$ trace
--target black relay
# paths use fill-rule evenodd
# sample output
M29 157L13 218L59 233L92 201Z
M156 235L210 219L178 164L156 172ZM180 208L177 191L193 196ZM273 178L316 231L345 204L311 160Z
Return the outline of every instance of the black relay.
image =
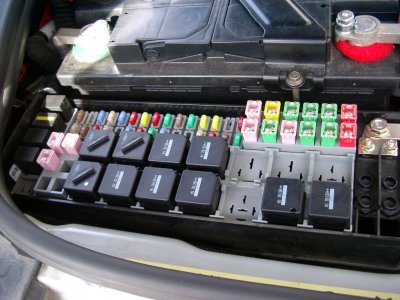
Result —
M45 146L49 136L50 136L50 131L49 129L41 128L29 128L24 137L23 138L22 143L28 145L34 146L41 147Z
M154 210L167 211L173 208L172 198L175 188L176 174L174 170L170 169L150 167L145 167L142 174L139 184L136 190L135 196L137 201L146 209Z
M121 131L119 138L112 156L115 161L125 163L137 163L142 165L145 164L146 156L148 153L150 142L150 135L145 132Z
M342 230L350 226L351 214L351 196L350 189L345 183L337 182L328 182L312 181L311 186L308 213L308 220L310 224L314 225L314 227L321 228Z
M186 162L186 164L189 169L210 171L219 174L221 178L224 178L224 174L228 160L229 155L229 151L226 141L219 137L194 136L191 142L191 144Z
M189 214L207 216L216 212L221 192L221 184L219 178L214 173L201 171L184 170L182 174L175 199L176 203L185 214Z
M113 131L105 130L101 130L91 129L88 133L80 149L79 154L81 159L93 160L103 162L107 162L116 139L116 135Z
M13 158L13 160L18 167L20 168L23 173L28 174L34 174L38 175L41 173L42 169L36 162L37 157L38 157L40 152L40 148L36 147L21 146L17 150Z
M79 161L75 161L71 168L70 172L64 185L64 188L67 192L75 201L88 202L93 202L99 200L99 197L97 193L97 189L99 185L100 181L100 177L102 172L102 167L100 163L95 162Z
M296 179L278 178L270 177L266 179L266 181L262 201L262 211L263 217L271 223L295 225L301 223L303 219L304 183L300 180Z
M136 183L137 176L138 172L136 167L132 166L117 164L109 164L107 167L99 188L98 192L103 199L110 205L129 206L133 204L133 194Z
M148 160L152 166L161 166L165 167L178 168L182 166L184 157L186 151L187 145L187 140L185 136L176 134L157 134L155 138L149 155Z

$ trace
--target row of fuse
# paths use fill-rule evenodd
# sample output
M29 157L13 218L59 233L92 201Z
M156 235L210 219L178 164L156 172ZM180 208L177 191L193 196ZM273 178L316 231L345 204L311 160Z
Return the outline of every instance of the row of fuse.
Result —
M147 132L153 136L157 133L177 133L182 134L184 130L188 133L200 136L222 137L225 141L230 141L232 134L235 130L237 118L223 118L217 115L212 117L205 115L197 116L193 114L186 115L180 114L175 115L168 113L164 115L157 112L151 114L147 112L140 113L136 112L128 113L124 111L118 112L113 111L107 112L101 109L99 112L93 111L89 112L81 109L77 114L74 122L70 128L68 133L76 133L84 140L90 128L101 130L112 130L118 133L123 130L128 131ZM233 138L233 144L240 145L241 141L241 133ZM244 118L239 118L240 123Z
M357 132L357 106L354 104L342 104L340 112L340 127L338 124L338 108L337 104L331 103L323 103L321 106L321 112L319 115L319 104L304 102L300 116L300 102L284 102L284 107L282 115L283 119L280 126L280 135L282 144L296 144L297 131L299 134L299 143L305 145L315 145L317 129L317 122L320 117L321 121L321 146L335 146L339 132L339 143L341 147L355 147ZM258 142L260 126L261 132L262 141L266 143L277 143L279 121L281 117L281 102L277 101L266 101L264 112L262 109L263 103L259 100L248 100L245 111L246 117L243 121L241 132L243 136L243 140L247 142Z

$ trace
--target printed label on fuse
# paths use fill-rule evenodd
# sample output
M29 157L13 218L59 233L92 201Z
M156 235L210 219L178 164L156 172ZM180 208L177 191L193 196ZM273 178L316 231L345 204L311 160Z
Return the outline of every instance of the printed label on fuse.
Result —
M283 205L281 206L285 206L286 204L287 194L287 190L288 186L286 185L279 185L277 197L277 203Z
M198 197L198 196L202 182L202 177L197 177L193 180L190 192L190 194L194 196L194 197Z

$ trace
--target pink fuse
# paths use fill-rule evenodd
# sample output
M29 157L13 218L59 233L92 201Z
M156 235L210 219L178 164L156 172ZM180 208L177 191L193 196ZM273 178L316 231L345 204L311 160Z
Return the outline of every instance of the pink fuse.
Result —
M64 153L64 149L62 147L62 142L64 138L64 134L59 132L52 132L47 142L47 146L52 149L58 154L60 154Z
M243 120L243 124L242 127L241 132L243 136L244 141L249 142L257 142L258 139L259 123L258 119L249 119L247 118Z
M62 147L63 147L66 153L73 155L79 155L79 151L82 143L80 138L79 134L67 133L62 143Z
M42 149L36 161L45 171L52 171L52 172L56 171L60 161L59 158L56 153L53 149Z
M262 111L262 101L258 100L248 100L246 106L245 114L248 119L255 119L259 120L261 119Z
M282 144L295 144L296 140L297 126L297 121L282 120L280 133Z

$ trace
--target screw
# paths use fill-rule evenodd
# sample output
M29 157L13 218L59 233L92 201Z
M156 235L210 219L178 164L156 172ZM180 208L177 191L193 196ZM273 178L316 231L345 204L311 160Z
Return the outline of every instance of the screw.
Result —
M300 72L296 71L293 71L289 73L286 79L286 81L287 85L293 88L299 87L303 85L304 81L304 77Z
M392 140L389 140L384 143L384 148L385 146L386 150L396 150L397 146L397 142L395 140L391 139Z
M381 118L374 118L369 124L366 129L369 137L377 137L388 136L389 134L389 130L388 126L387 121Z
M375 147L375 145L372 139L368 138L366 138L362 140L363 141L359 140L362 147L359 148L362 148L362 152L367 153L369 153L373 151Z
M343 32L348 32L352 30L354 26L355 22L355 18L354 13L348 10L344 10L344 11L339 12L336 19L337 29L338 29Z

